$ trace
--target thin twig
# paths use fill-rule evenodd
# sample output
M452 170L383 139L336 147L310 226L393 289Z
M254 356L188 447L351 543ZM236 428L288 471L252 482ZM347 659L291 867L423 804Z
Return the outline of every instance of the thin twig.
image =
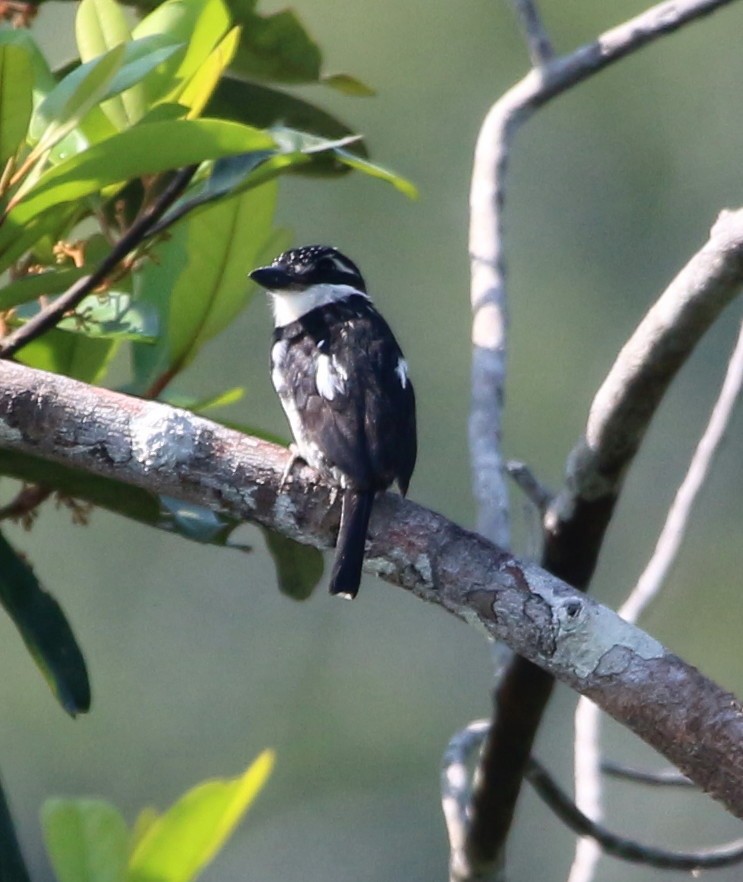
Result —
M527 75L496 102L486 116L477 139L470 195L470 236L472 328L472 400L469 430L473 485L478 505L477 530L507 546L509 538L509 514L500 443L506 369L506 335L508 316L503 230L506 176L511 147L516 132L537 108L579 83L662 36L734 1L728 0L675 0L658 4L570 54L552 60ZM496 712L482 763L489 771L476 790L467 848L471 855L496 862L508 835L525 762L552 689L552 679L530 663L516 658L498 687L495 699ZM544 566L578 587L587 587L622 480L615 482L615 494L600 506L575 506L576 485L560 501L567 504L557 512L543 559ZM515 758L507 751L512 745L522 745ZM666 386L661 385L660 396L649 405L652 414ZM707 273L719 284L716 272ZM729 273L731 260L723 260ZM625 460L626 467L637 448Z
M554 56L554 50L538 9L535 0L512 0L514 5L527 45L532 66L536 68L548 63Z
M540 796L559 818L577 834L595 839L603 853L628 862L637 863L659 869L689 871L718 868L734 865L743 861L743 838L723 845L691 852L675 852L639 843L613 833L585 816L538 761L532 758L527 767L526 778Z
M23 325L0 342L0 359L8 359L30 342L55 326L71 310L102 283L128 254L144 240L155 223L187 187L198 166L194 165L179 170L155 202L129 229L119 240L93 273L80 279L67 290Z
M728 427L743 384L743 322L729 363L723 383L704 432L669 511L652 556L637 583L619 610L619 614L628 621L635 623L660 592L679 553L696 500L707 479ZM575 781L576 803L588 816L598 821L602 815L600 743L601 714L597 707L583 696L578 703L575 718ZM584 840L578 843L568 882L589 882L593 877L596 864L600 856L591 840Z
M506 469L509 475L514 482L539 512L543 513L553 498L551 491L541 483L531 468L523 462L516 460L507 460Z
M695 786L689 778L674 768L656 771L650 771L633 768L613 761L605 760L601 763L601 772L609 776L649 786L660 787L676 787L691 788Z

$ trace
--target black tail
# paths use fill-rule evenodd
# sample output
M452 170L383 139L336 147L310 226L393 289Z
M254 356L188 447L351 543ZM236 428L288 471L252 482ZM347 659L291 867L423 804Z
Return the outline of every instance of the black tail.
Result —
M360 584L366 537L375 494L373 491L362 492L346 489L343 496L340 528L336 548L336 554L331 575L329 591L333 595L343 595L353 599L356 595Z

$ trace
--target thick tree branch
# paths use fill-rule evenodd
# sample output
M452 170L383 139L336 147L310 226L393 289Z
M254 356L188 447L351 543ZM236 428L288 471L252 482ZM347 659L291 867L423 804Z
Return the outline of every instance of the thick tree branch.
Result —
M497 639L585 695L638 734L738 817L743 817L743 709L737 701L638 628L533 564L524 564L476 534L468 532L435 513L388 493L378 499L372 519L365 569L446 610ZM294 473L292 481L282 491L281 480L289 453L283 448L230 430L181 410L92 387L66 378L3 361L0 365L0 445L190 502L225 510L237 517L249 519L301 541L324 548L333 541L340 505L330 505L333 488L317 483L317 476L306 467Z

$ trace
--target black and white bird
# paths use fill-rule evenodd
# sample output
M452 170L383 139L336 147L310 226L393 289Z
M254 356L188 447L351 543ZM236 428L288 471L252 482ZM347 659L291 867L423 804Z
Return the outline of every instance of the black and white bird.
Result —
M271 377L290 424L298 455L342 490L342 515L330 585L330 593L355 598L359 587L368 526L375 495L396 482L405 496L415 464L417 447L414 392L405 359L391 329L373 305L358 267L347 257L332 247L311 245L283 252L268 266L257 268L249 276L270 293L275 323L271 353Z

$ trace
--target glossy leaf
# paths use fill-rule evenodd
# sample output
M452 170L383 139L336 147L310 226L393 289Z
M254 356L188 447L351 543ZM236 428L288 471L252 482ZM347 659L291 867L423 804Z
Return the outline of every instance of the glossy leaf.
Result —
M138 176L158 173L210 159L273 147L273 141L266 133L235 123L218 120L171 120L139 125L98 144L46 171L18 205L11 211L0 229L0 255L19 234L19 230L43 212L60 203L77 201L112 184L118 184ZM33 238L24 242L26 248L33 244Z
M114 806L102 800L92 799L55 799L46 800L41 809L41 820L46 848L57 877L58 882L124 882L129 849L129 833L124 819Z
M302 83L315 82L319 79L321 66L321 54L317 45L311 38L295 13L287 9L265 17L252 12L235 13L235 23L243 27L243 36L233 64L234 71L248 77L287 83Z
M43 589L32 569L0 533L0 604L13 621L33 658L61 706L72 716L88 711L90 704L90 688L84 659L68 622L58 602Z
M196 118L202 113L223 73L233 59L240 37L240 28L233 28L220 42L190 79L184 89L179 95L179 103L189 108L188 118Z
M136 345L133 351L137 388L148 388L158 375L179 371L191 361L205 342L225 328L244 307L256 289L247 279L246 267L257 265L268 250L271 254L284 240L282 235L271 230L276 198L276 185L269 185L216 204L174 229L170 239L155 250L156 259L143 267L135 277L137 297L159 310L165 330L157 346Z
M316 548L302 544L277 532L261 526L261 531L275 566L279 588L281 592L295 600L305 600L310 597L323 575L324 562L322 553Z
M114 339L95 339L78 334L54 329L35 339L22 348L16 356L18 361L35 368L60 374L89 383L99 382L105 374L106 370L118 347L118 341Z
M77 44L81 60L86 62L99 56L117 45L127 43L131 38L131 34L122 11L116 0L82 0L78 9L75 24ZM117 128L121 129L137 121L143 115L145 98L142 86L134 86L128 93L111 99L102 108Z
M0 879L4 882L30 882L30 878L23 858L9 806L3 790L0 785Z
M7 160L15 155L20 145L25 139L32 111L33 72L29 53L23 47L10 44L0 46L0 171Z
M213 858L231 834L265 783L275 762L273 752L267 750L262 753L241 777L233 779L208 781L190 790L164 814L151 821L137 843L130 859L125 882L190 882Z
M122 64L124 56L124 45L114 48L104 55L82 65L66 76L49 94L34 112L29 129L30 141L36 144L37 153L50 148L76 127L88 111L101 100L106 93L110 82Z
M187 82L195 75L231 26L231 18L228 10L222 0L166 0L140 22L133 31L134 38L165 35L170 42L183 44L187 47L183 56L175 59L150 75L143 83L149 105L162 101L175 101Z

